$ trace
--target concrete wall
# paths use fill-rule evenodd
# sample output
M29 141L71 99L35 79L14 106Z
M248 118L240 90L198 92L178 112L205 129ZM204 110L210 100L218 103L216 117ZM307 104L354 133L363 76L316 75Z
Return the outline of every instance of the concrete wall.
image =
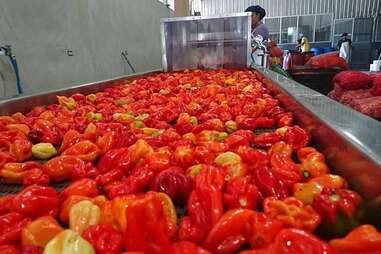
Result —
M26 93L36 92L60 88L73 84L100 80L131 73L131 70L121 55L121 50L127 50L129 59L137 72L161 68L160 18L171 16L171 11L157 0L23 0L0 0L0 45L11 44L17 57L22 80L25 86ZM67 50L73 51L73 56L68 56ZM14 90L13 88L6 86L7 90ZM2 92L0 87L0 97L4 97ZM2 81L0 85L8 82ZM16 84L12 82L12 87Z

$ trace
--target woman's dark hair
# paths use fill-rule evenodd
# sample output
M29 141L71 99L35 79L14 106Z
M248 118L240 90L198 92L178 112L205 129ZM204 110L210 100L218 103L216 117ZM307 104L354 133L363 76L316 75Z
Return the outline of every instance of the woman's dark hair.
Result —
M257 5L252 5L254 6L250 6L244 11L247 12L252 12L257 14L261 17L259 18L262 19L266 16L266 11L261 6Z

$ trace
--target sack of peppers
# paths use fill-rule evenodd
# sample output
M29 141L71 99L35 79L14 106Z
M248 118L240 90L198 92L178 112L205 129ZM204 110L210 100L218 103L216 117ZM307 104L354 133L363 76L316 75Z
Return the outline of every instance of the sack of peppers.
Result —
M113 86L94 94L74 94L69 97L57 96L57 104L36 107L26 114L19 113L0 117L0 175L2 182L23 185L23 190L16 194L0 196L0 254L135 254L139 253L200 254L216 253L221 254L237 253L246 254L381 254L381 234L372 225L361 225L356 217L363 198L350 189L343 178L330 172L323 154L309 145L310 137L306 130L294 124L293 114L280 106L277 99L273 98L255 73L245 70L195 70L175 73L163 73L128 81L116 81ZM63 182L71 183L59 193L51 186Z

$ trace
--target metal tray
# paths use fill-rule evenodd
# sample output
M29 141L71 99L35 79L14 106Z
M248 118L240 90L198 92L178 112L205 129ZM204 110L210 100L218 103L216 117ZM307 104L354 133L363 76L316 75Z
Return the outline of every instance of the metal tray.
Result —
M298 124L311 132L313 144L324 154L331 169L336 173L345 177L353 189L357 191L368 200L369 208L365 211L376 213L368 216L373 224L381 225L381 217L376 215L381 212L381 186L380 182L381 176L381 136L379 132L381 124L377 121L359 113L332 100L325 96L269 70L255 69L256 74L270 90L272 95L279 100L284 108L294 113ZM44 105L56 102L56 95L68 95L79 92L86 94L100 91L107 87L114 85L116 81L124 80L128 81L151 74L155 74L160 71L156 70L129 76L119 77L114 79L81 85L59 90L27 96L0 102L0 114L5 115L17 112L26 112L38 105ZM271 130L261 130L262 133ZM2 185L0 190L5 190Z

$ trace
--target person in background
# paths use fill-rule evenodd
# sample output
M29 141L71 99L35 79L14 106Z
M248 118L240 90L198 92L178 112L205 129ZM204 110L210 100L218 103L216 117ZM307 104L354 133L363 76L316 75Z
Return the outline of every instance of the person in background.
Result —
M301 43L301 52L303 53L310 52L311 48L310 49L310 44L307 37L303 35L302 34Z
M348 37L348 33L344 33L341 35L341 39L338 41L337 48L339 51L339 56L343 58L344 58L348 63L350 59L351 47L352 42Z
M260 35L263 37L263 41L267 41L269 37L269 31L265 24L262 21L266 14L266 11L261 6L257 5L253 6L251 6L246 9L245 12L251 12L252 14L252 37L253 39L256 35Z
M302 39L298 39L297 41L296 50L299 52L301 52L301 43Z

